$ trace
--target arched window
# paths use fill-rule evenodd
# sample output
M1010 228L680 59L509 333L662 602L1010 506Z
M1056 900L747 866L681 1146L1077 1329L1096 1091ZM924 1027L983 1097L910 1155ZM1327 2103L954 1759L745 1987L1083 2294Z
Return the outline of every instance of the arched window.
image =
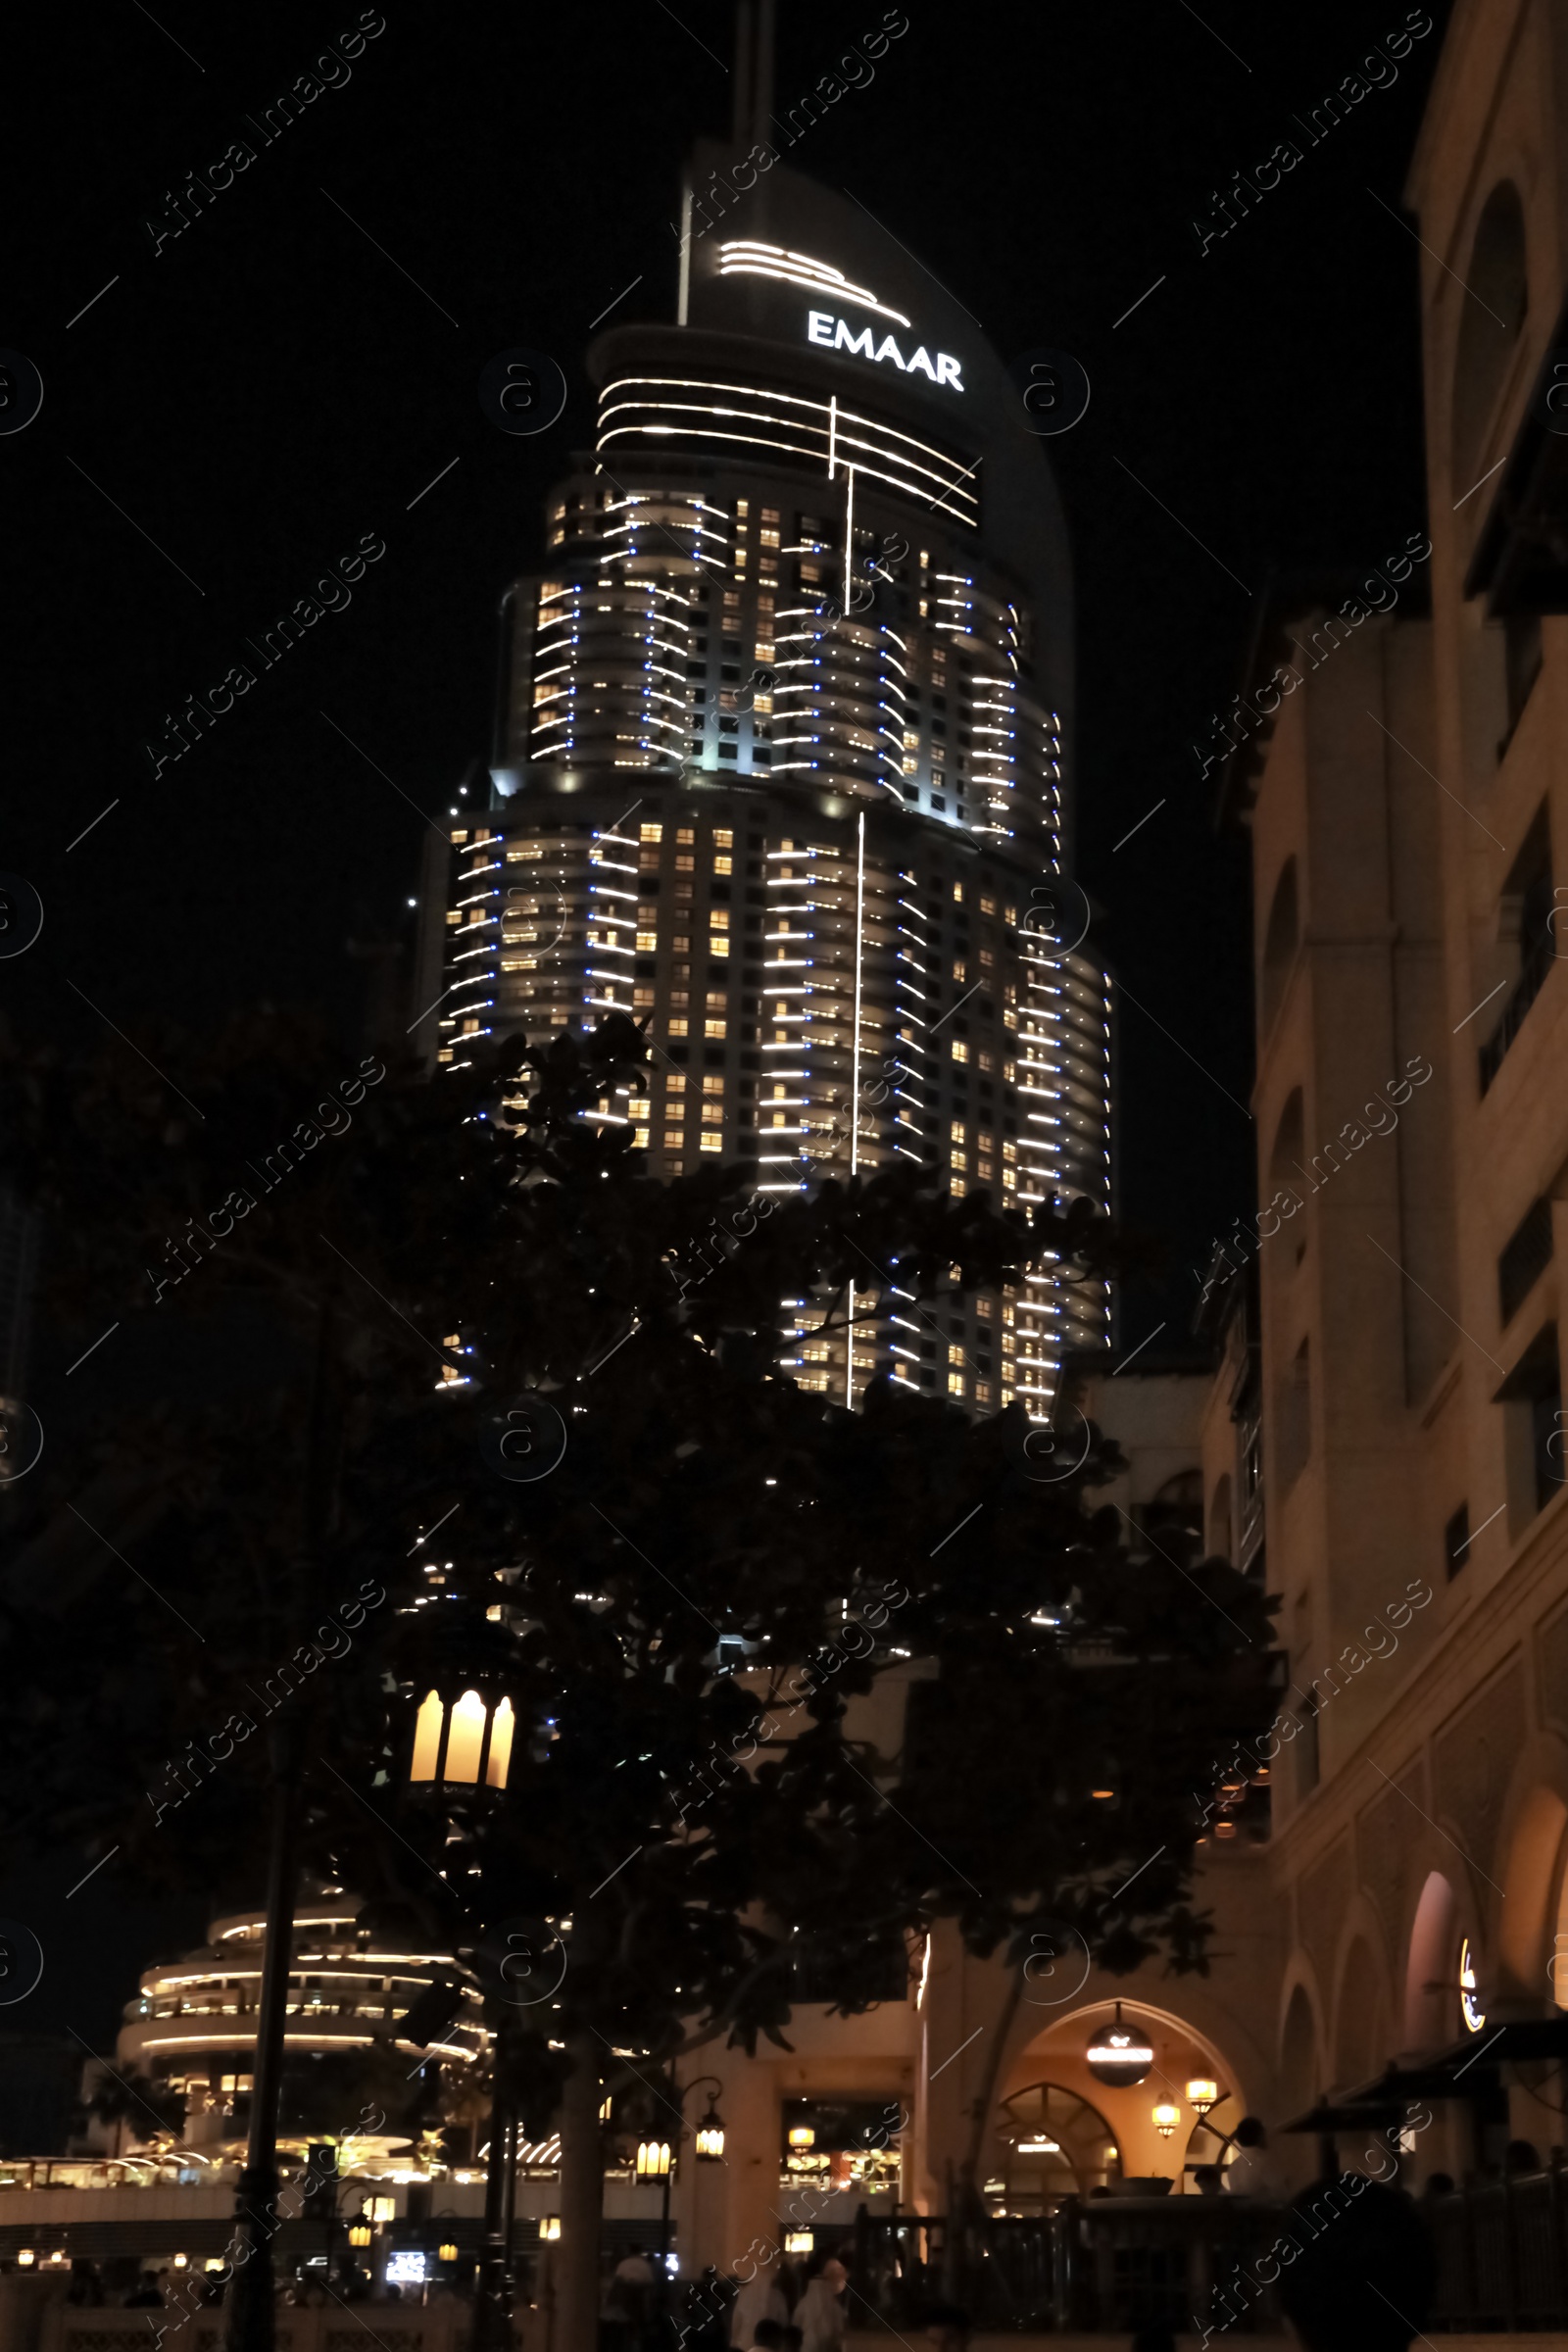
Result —
M1411 1928L1406 1970L1403 2038L1406 2049L1431 2052L1452 2039L1457 2027L1452 1955L1456 1948L1457 1907L1453 1887L1444 1875L1434 1870L1425 1881Z
M1277 1451L1276 1464L1281 1493L1288 1491L1305 1465L1311 1445L1311 1387L1309 1340L1303 1337L1289 1365L1278 1378L1276 1400Z
M1116 2137L1102 2115L1080 2095L1060 2085L1043 2082L1016 2092L1003 2103L996 2120L1003 2152L1003 2197L1008 2214L1031 2215L1049 2213L1067 2195L1085 2196L1120 2174L1121 2166Z
M1514 183L1504 180L1492 190L1480 217L1467 270L1454 370L1452 413L1452 465L1466 491L1505 373L1524 323L1528 305L1527 260L1523 209Z
M1268 1179L1271 1190L1288 1189L1299 1199L1303 1189L1305 1146L1303 1099L1300 1088L1295 1088L1289 1097L1278 1120L1268 1165Z
M1276 884L1265 930L1260 981L1260 1033L1265 1036L1271 1028L1299 941L1297 868L1294 857L1287 860Z

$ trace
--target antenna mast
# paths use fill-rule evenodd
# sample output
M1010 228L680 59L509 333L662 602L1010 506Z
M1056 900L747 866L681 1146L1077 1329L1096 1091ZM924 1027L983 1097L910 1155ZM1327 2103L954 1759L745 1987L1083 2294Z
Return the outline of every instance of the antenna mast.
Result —
M732 134L737 153L767 141L772 103L774 29L774 0L737 0Z

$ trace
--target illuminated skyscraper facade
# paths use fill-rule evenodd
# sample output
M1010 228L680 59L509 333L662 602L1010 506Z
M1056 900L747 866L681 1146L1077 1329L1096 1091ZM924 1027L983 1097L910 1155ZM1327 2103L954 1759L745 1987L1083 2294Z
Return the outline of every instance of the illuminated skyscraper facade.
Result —
M588 355L599 395L598 446L554 492L546 518L548 565L508 592L490 806L453 825L451 870L438 881L446 993L424 1031L433 1057L461 1066L470 1038L590 1021L612 1008L649 1019L656 1066L651 1098L603 1103L601 1116L631 1120L655 1173L672 1176L713 1152L752 1162L763 1192L873 1171L902 1156L1009 1206L1055 1195L1108 1197L1108 1010L1103 974L1080 949L1088 907L1067 878L1072 605L1064 532L1054 485L1016 390L966 314L854 206L776 167L715 220L718 150L697 154L685 204L678 322L612 329ZM799 1378L851 1399L878 1370L991 1410L1014 1398L1049 1412L1063 1353L1104 1346L1104 1289L1063 1284L1048 1270L1015 1295L981 1299L945 1318L896 1313L859 1333L854 1350L803 1334Z

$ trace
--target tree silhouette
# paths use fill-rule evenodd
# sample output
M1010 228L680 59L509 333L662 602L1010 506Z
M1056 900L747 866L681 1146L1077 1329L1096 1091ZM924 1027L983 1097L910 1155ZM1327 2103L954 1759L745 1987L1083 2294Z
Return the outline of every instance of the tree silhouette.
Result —
M645 1083L646 1042L624 1015L533 1049L516 1040L436 1086L408 1071L362 1088L343 1130L301 1081L320 1045L275 1019L210 1044L152 1040L190 1106L122 1054L88 1070L13 1061L0 1094L13 1183L46 1212L58 1300L91 1313L219 1319L248 1302L284 1371L246 1410L161 1411L11 1498L23 1540L0 1615L9 1689L27 1693L0 1734L46 1756L5 1826L11 1838L72 1839L171 1885L215 1883L259 1850L277 1753L269 1699L291 1659L298 1688L275 1708L299 1742L305 1865L365 1891L368 1920L459 1952L494 2030L501 2105L563 2132L563 2345L588 2352L594 2329L603 2101L710 2040L784 2042L802 1968L847 2011L885 1996L889 1951L942 1916L973 1949L1022 1960L1043 1924L1067 1923L1113 1971L1164 1951L1178 1969L1203 1966L1206 1924L1188 1903L1198 1818L1189 1793L1269 1717L1267 1607L1246 1579L1176 1544L1133 1563L1114 1513L1089 1507L1118 1457L1087 1427L1080 1455L1039 1453L1020 1406L987 1419L877 1378L850 1412L791 1379L793 1300L813 1299L831 1330L899 1293L921 1303L1017 1281L1033 1265L1099 1278L1114 1263L1114 1238L1085 1202L997 1213L983 1194L954 1201L909 1163L782 1200L762 1218L743 1168L710 1166L665 1185L595 1105ZM515 1720L505 1789L409 1780L416 1708L472 1691ZM855 1704L921 1660L920 1703L888 1750L870 1742ZM263 1191L270 1140L293 1134L298 1156ZM58 1632L65 1612L89 1630L68 1657Z

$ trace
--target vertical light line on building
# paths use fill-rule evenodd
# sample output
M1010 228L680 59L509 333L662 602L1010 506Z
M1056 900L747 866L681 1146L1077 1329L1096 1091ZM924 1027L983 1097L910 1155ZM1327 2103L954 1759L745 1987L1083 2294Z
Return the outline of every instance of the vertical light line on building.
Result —
M688 322L690 279L690 261L692 234L693 192L688 184L682 191L681 233L679 247L680 263L677 313L677 323L684 328Z
M853 610L853 555L855 469L853 464L846 464L847 494L846 499L846 541L843 597L843 609L846 616Z
M858 1172L860 1091L859 1069L862 977L863 904L865 859L865 812L860 810L858 821L854 996L853 1003L851 1154L850 1171L852 1177ZM853 1408L855 1377L855 1310L856 1287L852 1280L848 1293L849 1312L846 1394L847 1408ZM853 467L850 474L853 494Z
M832 481L835 477L836 462L836 394L832 394L829 401L828 474L828 479Z

